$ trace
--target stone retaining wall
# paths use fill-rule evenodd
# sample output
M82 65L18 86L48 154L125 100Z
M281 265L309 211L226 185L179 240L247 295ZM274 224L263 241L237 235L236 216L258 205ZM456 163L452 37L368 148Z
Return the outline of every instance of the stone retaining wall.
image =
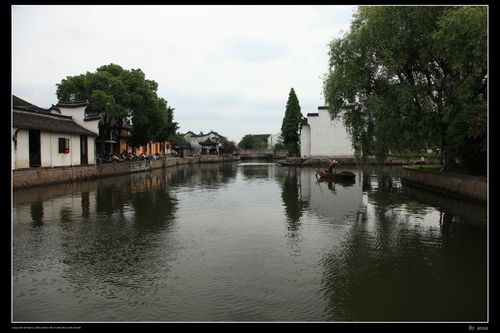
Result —
M401 173L402 181L410 183L415 186L419 186L458 198L471 200L480 203L487 203L488 186L487 179L483 177L477 177L445 172L439 172L411 167L403 167Z
M175 157L156 160L108 163L95 165L59 167L50 168L34 168L14 170L12 173L12 185L13 189L25 188L43 185L103 177L139 172L149 171L148 170L175 166L183 164L200 163L213 163L238 160L238 158L213 156L209 155L203 155L200 157L189 157L179 158Z

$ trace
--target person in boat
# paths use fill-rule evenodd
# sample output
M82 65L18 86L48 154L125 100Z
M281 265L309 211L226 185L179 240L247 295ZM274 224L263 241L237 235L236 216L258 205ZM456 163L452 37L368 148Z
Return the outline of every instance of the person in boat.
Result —
M426 162L425 163L425 159L423 156L421 157L420 158L417 162L414 163L417 165L425 164Z
M339 165L340 167L340 163L335 159L334 158L332 162L329 166L328 169L328 173L332 174L334 173L334 169L338 167Z

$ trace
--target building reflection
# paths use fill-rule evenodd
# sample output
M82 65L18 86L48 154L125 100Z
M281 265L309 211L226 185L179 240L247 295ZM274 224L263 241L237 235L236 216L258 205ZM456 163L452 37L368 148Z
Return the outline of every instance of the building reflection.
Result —
M300 194L303 200L308 203L308 210L312 212L321 218L342 223L349 216L353 216L359 209L362 202L362 189L360 185L360 174L357 174L355 181L341 182L323 181L315 177L315 170L310 168L300 169L299 184L300 182Z
M42 226L43 224L44 211L43 210L43 203L38 201L34 202L32 202L30 206L32 223L33 226Z
M359 210L353 223L340 246L336 246L322 258L323 270L322 281L324 296L328 304L328 314L331 320L360 321L468 321L486 320L486 243L484 230L455 224L450 228L451 213L411 200L403 193L398 175L383 172L375 174L368 172L362 187L366 190L366 204Z
M61 196L56 188L48 187L43 201L38 200L41 191L36 191L31 199L27 193L23 193L19 196L20 200L14 203L16 214L15 231L24 229L25 221L22 217L28 204L33 226L48 225L41 238L41 233L29 233L33 240L23 240L23 244L35 243L37 248L44 249L43 254L53 253L60 261L60 269L74 287L71 292L74 297L83 301L91 292L100 293L108 299L119 298L126 300L126 294L131 288L144 290L145 294L155 288L156 283L153 277L168 274L169 261L175 255L178 244L170 234L175 228L175 218L178 202L170 188L172 180L177 177L184 177L183 168L170 168L146 173L141 173L96 180L80 184L81 192L68 192ZM16 267L23 267L30 264L21 260L16 260ZM93 286L94 290L89 292L88 286ZM13 253L21 253L19 248ZM158 246L157 242L162 242L162 246ZM53 196L46 195L52 191Z

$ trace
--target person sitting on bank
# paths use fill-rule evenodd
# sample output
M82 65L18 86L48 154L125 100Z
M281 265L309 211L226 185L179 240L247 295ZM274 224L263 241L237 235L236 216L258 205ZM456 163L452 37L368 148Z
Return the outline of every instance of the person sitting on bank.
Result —
M333 159L332 163L330 164L328 168L328 172L331 174L333 173L335 168L336 168L341 165L340 164L336 159Z

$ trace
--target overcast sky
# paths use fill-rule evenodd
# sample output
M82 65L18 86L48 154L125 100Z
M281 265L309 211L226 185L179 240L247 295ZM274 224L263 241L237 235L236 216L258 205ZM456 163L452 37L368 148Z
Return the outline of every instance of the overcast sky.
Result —
M324 104L322 93L322 78L328 68L328 43L348 30L355 6L179 6L12 6L12 93L17 96L41 107L47 107L57 103L56 84L66 77L95 71L99 66L114 63L128 70L140 68L147 78L158 82L158 95L166 99L174 109L174 118L180 125L180 132L207 132L214 130L238 143L245 134L274 134L280 131L290 88L295 88L303 114L316 111L317 107Z

